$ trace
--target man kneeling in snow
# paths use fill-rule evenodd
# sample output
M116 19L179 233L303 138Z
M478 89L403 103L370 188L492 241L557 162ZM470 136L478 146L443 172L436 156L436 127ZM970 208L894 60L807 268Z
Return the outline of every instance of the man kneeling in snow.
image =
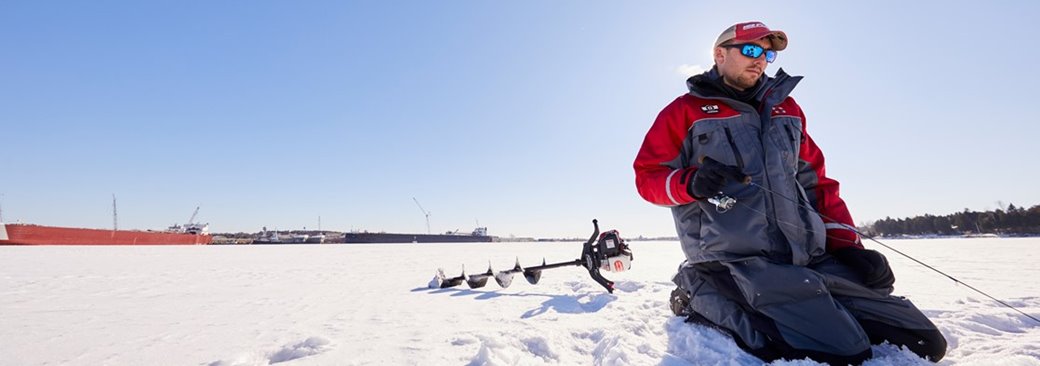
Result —
M808 358L833 364L859 364L872 356L870 345L886 341L904 347L935 362L945 355L947 342L935 326L908 299L891 296L895 279L885 257L876 251L864 249L852 225L852 218L838 191L838 182L825 176L823 155L806 131L805 114L789 95L801 77L787 75L782 69L770 78L763 71L789 43L785 32L772 30L758 21L733 25L720 35L714 45L714 68L687 80L689 91L664 108L648 132L634 164L638 192L649 202L671 208L686 258L674 280L679 287L671 296L674 314L688 317L688 321L717 328L731 335L740 347L765 361Z

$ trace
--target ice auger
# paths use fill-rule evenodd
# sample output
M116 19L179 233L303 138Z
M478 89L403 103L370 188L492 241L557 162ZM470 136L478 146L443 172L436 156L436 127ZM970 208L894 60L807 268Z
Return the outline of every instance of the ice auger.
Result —
M630 269L633 256L627 245L616 230L611 230L601 233L598 224L598 220L593 219L594 231L588 241L584 243L581 257L572 261L548 264L544 260L542 265L525 268L521 267L518 258L514 267L509 270L495 272L489 267L485 273L470 275L465 275L465 269L459 277L446 278L442 270L438 270L437 275L429 287L447 288L457 286L464 282L471 288L480 288L485 286L489 278L493 278L503 288L510 286L514 275L521 272L530 284L537 284L543 270L571 266L580 266L587 269L592 278L610 293L614 291L614 282L603 277L599 271L620 272Z

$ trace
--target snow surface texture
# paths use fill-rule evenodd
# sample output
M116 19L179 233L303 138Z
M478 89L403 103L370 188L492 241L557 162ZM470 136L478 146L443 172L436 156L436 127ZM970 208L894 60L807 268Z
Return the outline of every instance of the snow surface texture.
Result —
M465 265L469 273L484 272L490 260L496 271L511 268L518 256L522 265L541 264L543 256L551 263L578 258L580 243L550 243L120 247L0 247L0 365L368 365L372 364L475 365L756 365L762 362L743 352L725 335L707 328L686 324L671 315L666 299L673 288L670 278L683 255L676 242L631 242L635 258L631 272L605 274L617 283L615 294L608 294L577 266L544 271L539 285L530 285L518 274L509 288L500 289L493 279L483 288L428 289L427 284L440 266L452 277ZM939 326L951 345L942 365L1040 365L1040 325L891 251L868 242L867 246L887 254L897 275L897 293L911 298ZM893 240L884 242L1040 318L1040 239L936 239L932 240ZM878 345L868 365L924 365L931 364L891 345ZM774 365L818 365L808 360L777 361Z

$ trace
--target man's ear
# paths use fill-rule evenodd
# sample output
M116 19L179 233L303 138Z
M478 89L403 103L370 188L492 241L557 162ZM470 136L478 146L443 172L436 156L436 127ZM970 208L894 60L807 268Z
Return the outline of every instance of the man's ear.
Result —
M725 57L724 48L720 47L715 47L713 52L713 56L715 63L715 64L719 64L723 62Z

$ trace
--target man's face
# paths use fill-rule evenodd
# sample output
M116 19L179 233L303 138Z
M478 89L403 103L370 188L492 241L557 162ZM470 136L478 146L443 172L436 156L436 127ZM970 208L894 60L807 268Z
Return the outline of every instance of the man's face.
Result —
M714 51L714 56L717 67L726 84L737 89L742 90L754 86L765 70L767 64L763 51L763 55L755 59L742 55L740 48L730 47L716 47ZM766 37L755 41L745 42L729 42L732 44L737 44L752 43L761 46L766 50L772 50L772 45Z

